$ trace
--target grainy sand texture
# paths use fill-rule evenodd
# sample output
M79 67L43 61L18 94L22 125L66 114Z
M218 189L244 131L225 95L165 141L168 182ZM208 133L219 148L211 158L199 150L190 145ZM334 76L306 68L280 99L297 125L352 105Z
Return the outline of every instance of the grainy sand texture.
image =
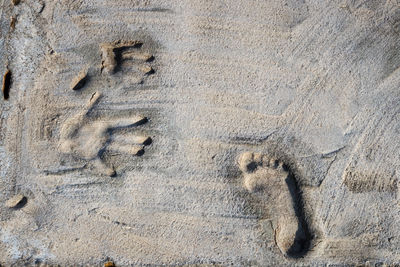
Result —
M290 266L399 266L400 259L400 0L34 0L0 0L0 67L2 90L0 104L0 266Z

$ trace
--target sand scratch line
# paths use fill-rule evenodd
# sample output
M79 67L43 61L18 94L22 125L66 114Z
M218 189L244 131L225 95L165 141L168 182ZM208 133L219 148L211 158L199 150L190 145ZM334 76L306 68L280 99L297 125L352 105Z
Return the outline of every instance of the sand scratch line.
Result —
M3 18L2 15L3 15L4 3L5 0L0 0L1 2L1 7L0 16L0 20L1 22Z
M179 255L168 250L162 249L162 248L151 243L148 239L148 238L140 236L134 233L133 231L135 228L125 223L122 223L118 221L112 220L109 216L101 214L102 213L95 212L95 214L107 222L110 222L123 228L129 230L132 235L140 241L136 241L136 243L141 244L141 245L146 244L149 249L159 250L165 254L163 255L167 255L174 258L179 258Z

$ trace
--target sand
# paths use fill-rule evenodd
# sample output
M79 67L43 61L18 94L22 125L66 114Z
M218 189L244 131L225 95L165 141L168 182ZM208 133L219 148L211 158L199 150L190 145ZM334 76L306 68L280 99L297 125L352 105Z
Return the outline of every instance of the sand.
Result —
M361 264L369 266L393 266L400 263L400 200L399 193L400 159L400 3L395 0L225 0L62 0L0 0L0 48L2 86L0 134L0 264L6 266L37 265L88 266L161 266L343 266Z

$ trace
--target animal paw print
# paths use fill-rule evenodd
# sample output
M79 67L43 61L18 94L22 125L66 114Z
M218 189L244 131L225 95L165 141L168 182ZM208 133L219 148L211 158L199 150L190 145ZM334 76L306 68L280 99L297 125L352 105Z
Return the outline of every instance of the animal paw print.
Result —
M140 116L112 119L114 120L97 120L93 121L90 117L89 114L92 109L98 102L101 97L100 93L96 92L92 96L85 107L76 115L66 120L61 129L59 145L61 152L71 154L92 164L100 173L111 176L114 176L116 173L113 167L106 166L101 157L106 150L116 152L134 155L141 155L144 151L144 147L151 143L151 138L147 136L140 136L129 134L122 135L117 132L121 129L134 128L147 122L147 118Z
M278 247L283 254L290 257L297 257L303 253L306 249L309 239L307 226L302 218L302 214L300 197L296 182L282 162L267 155L256 153L246 152L240 156L238 165L243 174L244 179L243 182L244 187L251 193L261 198L260 201L264 201L267 208L266 214L272 217L272 221L275 229L275 241Z
M151 54L139 51L144 43L137 41L123 41L119 40L111 43L104 43L100 45L101 50L102 54L102 70L108 74L113 74L119 71L124 61L129 61L133 60L137 65L137 69L145 75L149 75L155 72L153 68L148 64L155 58Z

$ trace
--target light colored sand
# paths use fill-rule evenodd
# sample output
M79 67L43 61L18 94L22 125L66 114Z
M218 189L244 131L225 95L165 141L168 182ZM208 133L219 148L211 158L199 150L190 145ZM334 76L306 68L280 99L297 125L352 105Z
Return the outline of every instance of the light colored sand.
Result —
M63 1L23 0L17 6L6 0L1 6L0 74L8 68L12 74L9 100L0 100L0 263L5 266L40 263L67 265L102 265L110 259L118 266L214 264L240 266L307 265L400 263L400 201L399 192L400 154L400 4L393 0L255 0L249 1L227 0L67 0ZM240 157L245 152L276 159L286 166L294 185L287 187L280 179L277 187L269 186L275 174L256 159L257 170L254 177L241 168ZM307 247L294 255L285 255L292 243L298 220L307 228ZM245 187L251 176L267 189L255 192ZM74 88L84 74L86 78L82 87ZM280 243L279 238L282 228L288 233ZM14 29L9 28L12 16L16 18ZM297 208L293 206L293 199L302 201ZM20 196L25 196L27 203L20 203Z

